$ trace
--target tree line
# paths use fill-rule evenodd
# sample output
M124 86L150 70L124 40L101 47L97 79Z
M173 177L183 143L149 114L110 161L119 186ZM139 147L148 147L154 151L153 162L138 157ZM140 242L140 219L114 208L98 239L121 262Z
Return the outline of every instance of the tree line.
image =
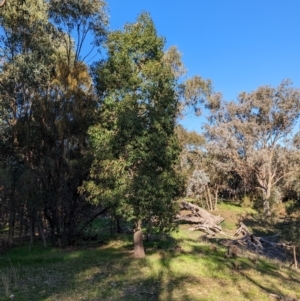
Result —
M134 23L127 23L122 30L109 31L106 2L98 0L80 1L62 0L6 0L0 10L1 29L0 34L0 212L1 218L0 227L11 245L17 240L41 238L46 246L49 240L54 245L71 245L81 238L86 229L99 215L108 214L115 231L121 231L124 220L132 226L136 257L144 256L142 231L165 233L176 227L177 199L183 196L193 197L209 210L214 210L219 198L231 200L245 196L261 201L266 215L271 214L273 198L293 200L297 205L299 195L298 180L299 135L296 128L299 117L300 92L286 80L276 88L262 86L252 93L241 93L236 102L225 102L219 93L214 93L211 81L197 76L183 81L186 70L176 47L165 48L166 40L158 34L149 13L142 13ZM187 107L192 107L198 115L204 108L209 111L209 119L201 134L188 132L178 124Z

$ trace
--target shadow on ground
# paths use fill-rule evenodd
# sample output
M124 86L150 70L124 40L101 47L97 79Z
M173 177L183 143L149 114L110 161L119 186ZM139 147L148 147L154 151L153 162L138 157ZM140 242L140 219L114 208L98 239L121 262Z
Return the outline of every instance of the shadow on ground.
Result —
M8 297L13 294L16 301L52 301L56 300L71 301L115 301L119 300L128 301L148 300L175 301L193 301L269 300L268 294L287 295L293 289L300 298L300 288L299 274L293 271L281 272L277 265L256 257L255 261L244 257L230 258L224 257L226 250L220 242L211 240L204 242L199 240L194 233L194 237L173 239L169 238L163 241L146 242L147 257L143 259L134 259L131 242L125 237L118 238L108 244L91 248L69 249L45 249L40 246L34 246L30 252L26 247L13 250L0 258L2 265L0 269L2 277L0 300L12 300ZM11 282L6 293L4 278L5 274ZM14 280L14 269L16 274Z

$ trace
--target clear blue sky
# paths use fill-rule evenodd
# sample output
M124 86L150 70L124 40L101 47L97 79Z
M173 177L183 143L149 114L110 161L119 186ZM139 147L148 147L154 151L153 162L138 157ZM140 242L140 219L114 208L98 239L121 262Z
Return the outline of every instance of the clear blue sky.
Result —
M183 55L183 60L188 70L187 77L198 75L212 80L215 91L222 92L226 100L234 100L241 91L251 92L261 85L268 85L277 86L283 79L290 78L296 87L300 87L300 0L175 0L107 0L110 19L110 30L121 29L126 22L134 22L139 14L143 11L149 12L156 26L159 35L164 36L167 41L167 48L172 45L176 45ZM183 125L190 130L195 130L199 131L204 118L197 119L188 115L183 121Z

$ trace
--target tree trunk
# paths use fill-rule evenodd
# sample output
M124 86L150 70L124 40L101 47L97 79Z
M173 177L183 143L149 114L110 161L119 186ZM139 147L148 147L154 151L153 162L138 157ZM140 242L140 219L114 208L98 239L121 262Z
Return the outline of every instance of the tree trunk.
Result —
M40 219L38 223L38 229L41 237L43 241L44 247L47 247L47 244L46 237L45 237L43 228L42 219Z
M2 0L0 4L0 8L4 6L6 2L6 0Z
M264 200L263 205L264 209L264 213L266 216L270 216L271 214L270 209L270 205L268 200Z
M295 269L298 269L298 265L296 252L296 248L297 247L293 246L293 253L294 265Z
M9 219L9 231L8 235L9 247L11 247L13 243L14 237L15 224L16 220L16 202L15 195L16 179L17 175L16 174L16 169L13 169L12 172L12 177L13 175L11 186L10 198Z
M11 208L9 222L9 233L8 235L9 239L8 237L9 243L9 247L11 247L13 243L14 237L15 218L15 208Z
M218 198L218 194L219 188L216 188L215 191L215 196L214 209L212 210L217 210Z
M55 246L56 239L55 238L55 225L52 218L49 213L47 208L45 206L44 210L44 214L46 218L50 225L51 233L51 238L52 246Z
M141 220L137 221L134 234L134 257L137 258L141 258L145 257L145 253L144 249L142 232L141 225Z
M271 186L270 188L268 184L267 190L266 190L263 195L264 199L263 205L264 213L267 217L271 215L269 199L271 195Z
M208 205L207 203L208 209L209 211L213 211L212 197L211 194L210 189L207 184L206 187L208 198Z

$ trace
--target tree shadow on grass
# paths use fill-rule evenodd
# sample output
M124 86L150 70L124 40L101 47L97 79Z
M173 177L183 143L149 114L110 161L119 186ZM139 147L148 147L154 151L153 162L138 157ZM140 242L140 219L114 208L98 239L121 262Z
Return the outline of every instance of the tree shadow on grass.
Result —
M224 257L224 252L214 248L211 248L211 252L209 256L211 262L215 265L217 264L222 270L221 275L228 274L232 274L232 286L236 288L246 300L254 300L252 289L259 290L264 294L266 299L270 298L270 294L274 294L283 297L290 297L290 300L297 300L291 298L300 297L300 283L299 272L288 268L281 269L278 263L272 262L264 258L256 258L252 259L241 257L228 258ZM206 254L207 249L199 248L195 248L192 252L198 252ZM247 285L244 284L244 279L246 279ZM257 277L252 275L258 275ZM209 266L209 261L207 263Z
M71 301L114 301L121 300L126 301L145 300L193 300L197 301L220 300L234 300L231 294L235 295L234 289L238 290L238 296L243 296L244 300L254 300L250 290L254 288L264 293L264 297L260 300L267 300L266 294L273 293L283 296L288 289L283 288L288 281L292 287L300 287L300 283L295 273L286 273L286 276L279 272L277 266L263 259L257 259L255 263L246 258L226 258L223 247L217 244L200 242L196 239L171 239L146 243L147 257L143 259L134 259L131 241L121 238L106 245L92 248L83 248L66 250L37 247L33 247L31 252L19 249L8 253L6 257L2 257L2 262L7 262L5 269L12 265L18 268L19 282L17 287L12 287L10 293L15 295L15 300L48 301L56 300ZM260 273L266 279L262 282L251 273ZM216 296L212 295L217 291L224 290L224 296ZM0 294L0 300L11 300Z
M240 271L240 273L243 277L247 279L247 281L251 283L257 287L270 296L272 294L277 296L281 298L280 300L289 300L294 301L298 300L293 298L300 298L300 292L299 287L300 283L297 279L290 277L285 277L281 274L273 271L271 272L265 271L262 269L260 269L262 274L269 276L268 278L264 277L263 281L259 281L246 272L246 268ZM284 282L282 281L289 282L289 289L277 284ZM272 281L276 276L277 282Z
M28 300L35 301L68 300L72 301L83 300L87 301L106 300L173 300L175 295L180 292L181 300L189 300L189 296L182 283L193 280L193 275L177 275L171 270L172 262L175 257L170 251L166 257L163 249L170 248L174 241L167 243L163 241L161 249L155 247L154 243L152 250L149 245L148 255L150 259L133 259L133 253L126 241L115 241L113 245L107 245L94 248L62 249L56 249L37 247L33 247L31 251L27 250L13 250L1 259L7 262L5 269L9 269L11 264L17 268L18 278L18 284L9 288L8 294L0 294L0 300L10 300L9 296L13 294L16 300L23 301ZM0 283L0 291L6 291ZM1 273L5 270L0 268Z

